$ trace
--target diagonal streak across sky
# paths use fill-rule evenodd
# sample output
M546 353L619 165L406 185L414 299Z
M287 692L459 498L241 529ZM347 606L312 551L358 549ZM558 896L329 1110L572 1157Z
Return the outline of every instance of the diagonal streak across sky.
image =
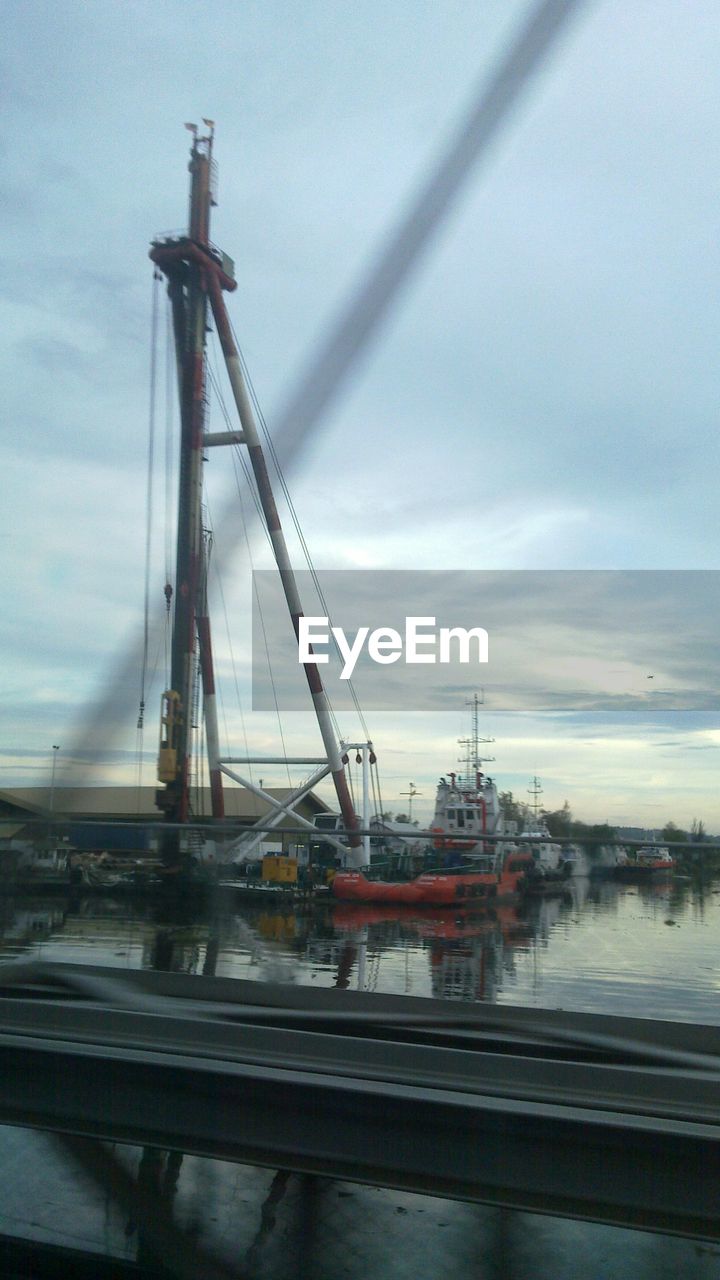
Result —
M535 6L510 47L482 84L458 130L409 207L386 240L323 343L318 347L277 419L272 437L283 469L289 470L299 457L306 439L342 388L360 357L377 337L386 316L419 265L472 172L504 124L531 77L537 73L570 18L579 10L586 0L546 0ZM70 755L75 761L96 761L108 752L110 736L133 721L136 712L144 636L141 630L125 649L107 683L108 692L83 719ZM215 524L216 554L221 564L233 553L236 537L228 535L235 524L237 499L229 499Z

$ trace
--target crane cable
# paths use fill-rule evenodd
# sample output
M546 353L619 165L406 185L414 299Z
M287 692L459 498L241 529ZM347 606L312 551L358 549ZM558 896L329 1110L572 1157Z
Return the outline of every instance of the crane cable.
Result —
M307 564L321 604L331 624L328 606L286 481L236 333L230 323L247 387L283 492ZM254 596L262 632L268 670L283 751L286 756L284 735L262 607L257 587L254 581ZM252 475L239 445L233 447L233 461L241 467L261 522L261 526L272 551L272 543ZM228 430L235 429L223 396L219 379L209 361L207 366L208 378ZM235 467L235 476L240 504L244 535L251 567L254 568L241 491L240 478ZM369 731L352 681L347 681L351 695L366 740L369 740ZM340 742L342 738L339 724L329 697L327 697L328 708L336 737ZM349 782L353 807L356 808L352 773L349 769ZM293 786L288 767L288 783ZM372 761L377 775L376 760Z
M241 483L237 468L241 467L249 490L261 520L261 526L272 551L272 541L266 526L258 495L250 472L239 445L234 445L232 451L233 467L247 552L251 571L254 575L254 561L247 528ZM280 739L286 756L284 732L275 683L262 606L253 575L253 586L256 606L261 626L267 665L272 691ZM210 382L229 431L235 429L223 397L219 380L209 363L207 367ZM236 689L247 753L247 738L237 678L233 659L233 669ZM227 633L230 640L230 631L224 597L221 586ZM286 766L289 785L293 787L288 765ZM253 781L251 769L249 780Z
M241 484L237 469L237 462L241 466L258 512L262 516L258 495L253 484L247 465L238 445L233 447L233 466L249 563L253 577L253 586L255 601L262 632L267 665L276 715L283 756L287 759L287 753L284 731L275 682L263 611L254 576L254 561L247 526ZM228 428L233 430L229 414L218 380L209 362L207 368L209 381ZM287 782L292 790L293 784L289 767L286 762ZM262 525L271 548L272 543L263 519ZM235 679L236 689L242 718L242 709L236 677ZM243 719L243 733L245 733L244 717ZM227 626L227 613L225 609L226 624Z
M174 443L173 422L175 402L177 370L174 343L172 305L168 296L166 303L165 352L165 443L164 470L164 518L165 624L164 628L165 688L169 688L170 680L171 606L173 589L171 582L172 532L174 523L173 484L173 447Z
M241 467L250 491L257 512L261 521L261 528L272 551L272 541L265 521L263 512L250 470L241 450L241 446L236 444L232 448L233 457ZM208 363L207 369L209 380L219 404L228 431L236 431L236 426L232 420L224 400L218 377ZM236 475L236 481L239 490L239 480Z
M371 778L373 794L374 799L377 789L377 813L383 814L383 804L380 780L380 775L376 757L374 760L371 760Z
M249 393L265 438L307 564L321 604L331 626L330 612L293 502L239 342L233 328L233 335ZM267 664L283 750L285 755L284 734L272 667L262 607L256 585L254 585L254 595L262 632ZM260 519L261 526L272 551L272 544L252 475L239 445L233 446L233 462L241 467ZM221 390L219 378L208 361L207 369L210 382L228 430L235 429ZM371 752L370 777L374 808L377 813L383 812L379 771L375 754ZM235 464L235 475L244 533L251 569L254 567L243 503L240 479ZM352 681L347 681L365 739L369 743L369 731ZM343 737L331 702L328 697L328 707L338 742ZM352 773L349 769L348 775L352 805L356 808ZM288 780L291 786L290 775L288 768Z
M147 468L146 485L144 596L143 627L143 646L138 729L142 729L144 718L146 678L148 660L150 575L151 559L154 455L155 442L158 327L158 302L159 294L158 283L161 278L160 273L156 267L153 273L151 334L150 373Z
M261 527L270 548L274 556L274 549L252 474L239 444L233 447L233 461L244 534L251 570L255 570L245 516L240 478L237 472L237 465L241 468L261 523ZM236 430L224 400L218 377L208 363L209 380L216 396L228 430ZM275 691L271 657L265 631L263 610L257 587L254 581L254 597L263 633L268 668L274 697ZM329 711L336 737L340 740L341 736L340 729L332 706L328 698ZM276 708L281 737L283 736L278 703L275 697Z
M240 480L237 471L237 464L241 467L260 520L260 525L274 557L274 549L252 473L244 456L240 445L234 445L233 452L236 484L240 503L244 534L251 566L254 568L245 518ZM208 365L209 378L229 430L235 429L223 397L219 381L211 366ZM262 626L266 653L271 682L274 686L271 660L264 625L264 616L257 586L254 585L255 600ZM328 709L336 737L340 741L342 736L339 725L329 698L327 698ZM259 417L262 421L262 413L253 389L251 393ZM243 361L243 367L250 387L253 387Z
M290 492L253 383L241 345L230 320L231 328L247 387L283 492L314 586L330 627L332 623L329 609ZM353 682L348 679L347 684L365 739L369 741L369 731ZM331 629L336 649L339 655L339 650Z
M246 757L250 755L247 727L240 690L227 606L220 569L215 558L212 562L212 570L219 592L224 615L226 636L230 654L231 666L241 723L241 727ZM217 692L222 713L226 747L229 755L230 737L224 700L222 694L222 682L217 681ZM207 523L211 536L213 536L213 523L209 500L206 494L205 504ZM252 791L250 797L256 819L260 817L259 800ZM250 783L254 784L253 769L252 764L247 764ZM240 496L241 505L242 509L242 496Z
M151 313L150 366L147 467L145 503L145 551L144 574L143 629L143 642L136 744L138 793L142 782L143 734L148 662L149 634L150 584L153 502L153 480L155 441L159 294L160 272L155 267L153 274Z

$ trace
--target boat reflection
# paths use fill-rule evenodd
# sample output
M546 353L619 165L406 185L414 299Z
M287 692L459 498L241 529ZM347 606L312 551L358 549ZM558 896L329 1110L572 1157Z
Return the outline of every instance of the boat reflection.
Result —
M533 924L521 907L509 904L488 912L458 912L443 908L418 910L410 907L339 903L332 910L333 929L344 938L342 984L349 985L351 956L356 965L356 986L362 990L374 989L373 975L383 950L419 945L428 951L431 992L434 997L457 1000L496 1000L501 983L503 969L510 967L513 948L530 946L533 935Z
M566 881L562 894L529 898L483 910L443 908L415 908L404 905L336 903L331 910L332 926L337 939L344 939L338 967L338 985L354 986L362 990L375 989L377 971L382 953L414 946L428 951L431 996L444 999L493 1002L499 998L505 976L515 974L515 954L546 942L562 917L576 921L588 901L592 882L585 876L575 876Z
M121 900L103 895L5 897L0 902L0 958L89 963L123 969L155 969L180 973L429 996L458 1000L561 1005L615 1012L652 1009L658 1017L693 1008L697 1017L712 1017L716 1010L715 965L707 956L708 937L720 926L720 881L680 878L636 885L572 876L565 882L561 896L540 895L489 907L422 907L382 903L286 903L277 909L225 899L215 910L204 903Z

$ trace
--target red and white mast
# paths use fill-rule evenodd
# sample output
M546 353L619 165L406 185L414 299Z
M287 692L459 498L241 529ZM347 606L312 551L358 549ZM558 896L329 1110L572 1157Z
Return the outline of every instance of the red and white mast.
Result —
M223 816L222 790L203 546L201 505L203 448L224 444L245 443L296 637L303 612L296 581L272 491L267 466L222 293L236 289L231 262L209 241L209 219L213 196L213 122L205 121L209 133L201 138L195 126L187 126L192 130L190 217L188 236L155 241L149 256L166 275L172 304L181 398L181 450L175 605L172 652L171 689L164 696L159 775L166 791L159 794L159 803L172 823L186 822L189 812L189 717L193 702L195 633L199 639L214 818ZM304 668L350 847L348 863L359 866L365 861L341 751L334 734L328 701L316 663L305 663ZM204 433L205 387L205 348L209 304L214 317L242 430L209 435ZM178 842L166 840L167 863L177 856Z

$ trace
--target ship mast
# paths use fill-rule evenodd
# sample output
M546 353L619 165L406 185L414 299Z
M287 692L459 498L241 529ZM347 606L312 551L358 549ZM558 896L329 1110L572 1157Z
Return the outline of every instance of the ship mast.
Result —
M531 805L535 823L537 823L539 819L540 808L539 804L543 791L539 778L535 776L531 779L531 784L527 791L531 798Z
M492 762L495 757L480 757L480 744L490 744L494 742L494 738L479 738L479 708L484 702L484 696L480 697L475 693L472 700L466 703L471 709L471 733L468 738L457 740L459 745L465 748L465 767L466 771L465 782L466 786L480 788L480 773L481 765L485 762Z
M158 803L173 824L186 822L189 815L190 716L193 708L195 636L199 639L213 811L213 817L223 817L223 805L206 582L207 568L202 529L202 478L203 450L215 445L246 444L258 494L297 640L302 607L238 353L222 292L236 289L232 262L214 247L209 238L210 209L213 204L213 123L206 120L208 135L200 136L195 125L187 125L193 134L190 163L191 181L189 235L155 240L149 256L167 277L172 308L181 405L181 449L175 604L170 691L164 693L159 773L166 790L158 794ZM344 760L334 734L329 705L316 662L303 664L350 847L349 863L362 865L362 843L344 769ZM242 430L205 434L205 349L209 310L215 322ZM163 855L167 864L179 861L179 839L168 834Z

